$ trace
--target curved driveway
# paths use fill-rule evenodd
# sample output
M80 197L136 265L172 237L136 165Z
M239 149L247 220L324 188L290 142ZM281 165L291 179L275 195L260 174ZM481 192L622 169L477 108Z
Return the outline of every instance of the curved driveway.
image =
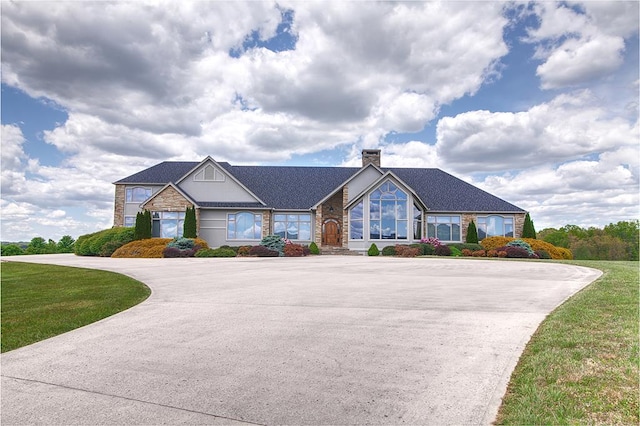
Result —
M13 260L103 269L123 273L144 282L154 291L149 299L134 308L88 326L2 355L2 424L302 424L490 424L495 416L511 373L525 345L543 318L565 299L597 278L601 272L576 266L535 262L505 262L472 259L424 258L419 259L321 256L303 258L167 259L121 259L77 257L72 255L44 255L9 258Z

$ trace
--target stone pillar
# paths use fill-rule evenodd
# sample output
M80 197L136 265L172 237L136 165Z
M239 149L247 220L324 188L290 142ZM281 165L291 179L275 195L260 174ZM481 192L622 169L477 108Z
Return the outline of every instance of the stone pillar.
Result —
M271 214L273 214L269 211L264 211L262 215L263 222L262 225L262 236L263 238L271 234L270 233L271 227L270 229L271 221Z
M115 185L114 211L114 218L113 227L120 227L124 226L125 194L125 185Z
M349 234L349 229L348 210L343 208L348 204L348 188L345 186L342 191L342 247L348 248Z
M526 214L524 213L520 213L522 214L515 214L514 217L514 237L517 238L521 238L522 236L523 228Z

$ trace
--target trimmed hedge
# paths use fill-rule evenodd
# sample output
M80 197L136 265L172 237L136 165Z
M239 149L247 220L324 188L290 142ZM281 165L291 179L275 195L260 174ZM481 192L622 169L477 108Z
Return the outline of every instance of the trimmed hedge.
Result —
M76 255L83 256L108 256L119 247L133 241L134 237L134 228L130 227L116 227L90 234L83 235L78 238L75 244L74 251Z
M394 246L387 246L382 249L381 254L384 256L395 256L396 254L396 250Z
M133 241L119 248L113 253L111 257L118 258L163 258L163 253L168 244L176 239L164 238L152 238L141 240ZM194 247L198 246L204 249L209 249L208 245L206 241L198 238L192 240Z

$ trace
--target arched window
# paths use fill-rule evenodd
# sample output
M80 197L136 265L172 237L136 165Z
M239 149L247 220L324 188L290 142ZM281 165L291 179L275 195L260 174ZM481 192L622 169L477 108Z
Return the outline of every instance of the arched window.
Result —
M477 228L479 241L487 237L496 236L514 237L514 221L513 217L505 217L497 215L491 215L489 216L479 216L477 219Z
M262 215L249 212L240 212L235 214L229 214L227 224L227 240L260 240L262 237Z
M370 202L369 216L370 222L370 239L407 239L408 231L407 194L401 190L391 181L387 181L370 194L369 198Z

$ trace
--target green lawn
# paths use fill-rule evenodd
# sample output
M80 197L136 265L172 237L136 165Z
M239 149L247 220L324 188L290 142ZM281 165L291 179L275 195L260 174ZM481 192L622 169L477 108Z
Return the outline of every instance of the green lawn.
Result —
M94 322L136 305L146 299L150 294L150 289L143 284L131 278L111 272L49 265L12 262L1 262L1 351L5 352L43 340Z
M602 277L558 308L543 322L527 346L513 374L497 418L496 424L534 425L545 424L639 424L639 262L587 261L568 261L567 263L599 269L604 272Z

